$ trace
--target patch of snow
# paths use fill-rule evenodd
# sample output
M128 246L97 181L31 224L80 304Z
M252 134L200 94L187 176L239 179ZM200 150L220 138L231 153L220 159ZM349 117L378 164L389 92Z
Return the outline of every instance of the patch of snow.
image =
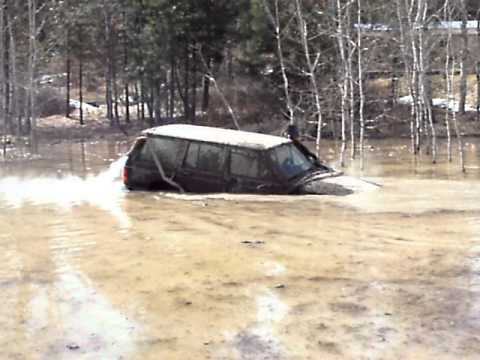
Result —
M441 21L440 23L434 24L430 26L430 28L435 29L461 29L462 27L462 21ZM479 21L475 20L470 20L472 21L467 21L466 28L469 29L477 29Z
M447 99L439 98L433 98L432 101L432 105L435 107L443 109L447 109L451 111L458 112L459 110L459 103L460 102L451 100L449 102ZM404 104L412 104L413 101L411 96L405 96L398 99L399 103ZM475 112L476 108L467 104L466 103L465 110L465 111L470 112Z
M97 107L90 105L85 102L84 101L82 105L79 100L70 99L70 100L69 104L71 108L78 109L80 109L80 106L82 106L82 109L88 113L96 113L99 111L99 107Z
M392 31L395 29L389 25L378 23L364 23L359 25L354 23L354 27L365 31L386 32ZM448 30L446 29L460 30L462 27L462 21L441 21L437 23L429 24L427 28L430 30ZM477 29L479 25L479 21L475 20L470 20L472 21L467 21L466 28L469 30Z
M262 72L262 74L266 76L269 75L273 74L274 73L274 69L273 66L269 65L268 64Z
M37 78L37 80L40 85L45 85L52 84L58 81L63 81L67 76L67 74L65 73L60 73L58 74L48 74L42 75Z
M385 32L392 31L392 27L389 26L384 24L372 24L369 23L365 24L354 24L355 29L356 28L360 28L360 30L371 31L376 31Z

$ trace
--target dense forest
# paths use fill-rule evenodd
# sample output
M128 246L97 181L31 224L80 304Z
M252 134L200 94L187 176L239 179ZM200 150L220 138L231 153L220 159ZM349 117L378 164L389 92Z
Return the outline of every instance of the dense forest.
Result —
M352 157L358 149L362 155L364 133L376 123L400 116L409 129L412 153L427 147L435 162L437 133L458 133L458 116L464 114L469 101L478 108L479 96L469 96L469 75L474 81L476 92L480 95L480 25L480 8L476 0L236 0L0 0L0 134L27 134L34 139L39 119L60 112L67 117L72 117L72 104L79 104L75 120L88 126L84 105L105 107L104 118L112 127L127 127L134 122L149 126L176 121L266 131L281 130L289 123L296 123L305 135L317 139L317 146L323 136L334 136L342 141L342 160L348 146ZM450 103L458 102L457 108L447 105L442 114L433 108L433 98L440 94Z

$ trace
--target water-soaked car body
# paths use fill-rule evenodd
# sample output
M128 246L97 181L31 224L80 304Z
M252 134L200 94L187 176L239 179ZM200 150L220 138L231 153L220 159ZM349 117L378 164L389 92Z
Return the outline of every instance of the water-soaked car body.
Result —
M181 124L175 124L156 127L143 131L129 152L124 170L124 183L128 189L175 190L184 192L203 193L248 193L281 194L322 193L321 187L312 186L312 182L318 182L325 178L342 175L313 159L307 158L292 141L286 138L250 132Z

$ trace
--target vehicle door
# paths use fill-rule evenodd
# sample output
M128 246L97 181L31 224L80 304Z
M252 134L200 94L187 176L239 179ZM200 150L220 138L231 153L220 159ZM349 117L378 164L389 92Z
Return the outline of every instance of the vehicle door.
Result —
M267 163L263 152L244 148L231 148L229 152L229 162L227 180L227 191L237 193L275 193L279 191L273 180L272 173Z
M226 153L225 146L216 144L197 142L190 142L183 165L177 174L178 181L188 192L203 193L225 192L225 158Z

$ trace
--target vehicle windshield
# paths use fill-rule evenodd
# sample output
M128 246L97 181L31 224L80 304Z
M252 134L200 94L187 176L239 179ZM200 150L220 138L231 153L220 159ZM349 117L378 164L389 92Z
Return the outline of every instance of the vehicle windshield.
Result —
M287 143L289 144L282 145L271 150L269 154L272 160L278 167L285 176L289 179L293 178L313 168L314 164L305 157L301 151L297 149L293 143Z

